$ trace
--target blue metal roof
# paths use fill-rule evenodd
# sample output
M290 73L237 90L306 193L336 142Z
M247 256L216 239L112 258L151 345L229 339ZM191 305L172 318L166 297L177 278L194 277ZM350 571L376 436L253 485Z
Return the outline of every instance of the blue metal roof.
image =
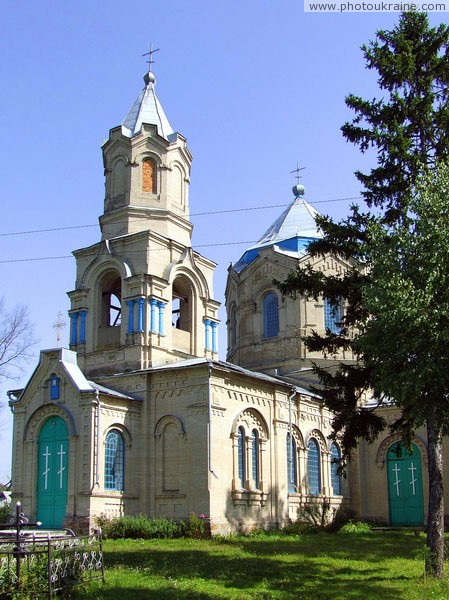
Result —
M240 272L258 256L261 249L269 247L275 247L277 252L299 258L307 253L307 245L314 240L321 238L323 234L316 225L315 218L320 214L301 196L297 196L290 206L284 211L268 229L255 245L247 249L238 262L233 265L235 271Z

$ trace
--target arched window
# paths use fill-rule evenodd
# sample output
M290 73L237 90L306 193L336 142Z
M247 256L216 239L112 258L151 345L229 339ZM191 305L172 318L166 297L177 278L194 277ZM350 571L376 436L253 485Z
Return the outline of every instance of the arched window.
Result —
M60 395L60 380L57 376L53 374L50 378L50 396L51 400L55 400L59 399Z
M254 482L255 487L258 489L260 480L259 453L259 432L255 429L253 429L252 434L252 475Z
M334 495L341 495L341 476L338 471L341 455L339 447L333 442L330 448L331 462L331 483Z
M336 304L332 303L329 298L324 298L324 321L325 329L330 331L332 333L339 334L342 328L343 313L343 309L341 300L338 300Z
M241 488L245 488L246 472L246 456L245 431L241 425L238 429L238 475L240 482Z
M287 446L287 465L288 487L288 492L293 493L297 492L298 488L297 465L297 449L296 442L293 436L291 438L288 432L286 442Z
M150 158L145 158L142 163L142 191L144 192L157 193L157 179L156 162Z
M278 336L279 332L279 320L278 297L274 292L268 292L263 299L263 334L264 338L270 338Z
M116 430L112 430L106 435L105 452L105 489L110 490L124 490L124 441L120 432Z
M312 495L316 495L321 493L321 480L320 457L320 453L317 441L312 438L308 444L308 479L309 493Z

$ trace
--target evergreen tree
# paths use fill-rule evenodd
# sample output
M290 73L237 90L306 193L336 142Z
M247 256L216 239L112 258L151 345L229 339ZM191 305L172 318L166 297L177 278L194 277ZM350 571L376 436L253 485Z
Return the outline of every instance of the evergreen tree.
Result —
M351 94L346 99L346 103L356 113L353 121L341 127L344 137L365 152L373 149L377 154L377 165L367 174L355 172L364 187L363 195L369 210L365 212L352 205L349 217L338 223L327 217L317 219L325 237L310 244L308 250L312 256L331 255L347 259L352 266L342 277L328 276L309 267L292 272L284 282L276 282L284 294L300 294L311 298L325 297L336 307L343 299L345 310L341 331L337 334L327 331L323 337L315 333L304 340L308 349L335 355L341 350L352 349L361 360L355 365L341 364L335 372L315 367L322 386L320 393L326 404L334 413L334 438L339 438L343 447L343 459L349 458L361 437L372 442L387 425L379 413L362 406L364 395L372 389L376 362L373 355L369 361L363 362L363 352L352 333L369 321L370 311L364 292L373 282L370 247L373 228L376 223L388 233L391 227L408 222L410 204L416 193L418 180L448 156L449 147L449 26L443 25L431 29L426 14L412 12L401 15L397 26L390 31L378 31L375 40L362 47L367 68L376 70L382 97L368 101ZM415 401L401 406L403 417L394 426L407 437L419 421L414 417ZM428 538L432 552L438 559L428 567L436 575L442 574L442 554L435 535ZM429 503L429 523L433 523L436 507ZM378 397L380 405L385 397L381 393ZM432 468L429 460L429 474L432 481Z
M366 366L371 369L371 384L375 397L393 399L402 415L394 427L401 430L405 439L410 442L414 430L423 425L427 427L429 486L428 544L431 551L427 561L430 573L442 576L444 548L443 464L442 453L442 436L449 433L449 373L447 357L449 346L449 168L443 162L434 172L423 179L410 202L408 214L391 228L379 223L370 225L367 249L371 277L363 288L362 297L370 316L360 327L355 339L355 345Z

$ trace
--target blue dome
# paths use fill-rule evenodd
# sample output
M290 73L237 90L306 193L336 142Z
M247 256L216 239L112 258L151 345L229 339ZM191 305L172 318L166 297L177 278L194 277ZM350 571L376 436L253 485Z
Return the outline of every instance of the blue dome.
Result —
M268 229L255 245L247 249L240 259L233 267L235 271L240 272L258 256L261 249L275 246L277 252L298 258L306 254L308 244L313 241L323 237L321 232L317 226L315 219L320 214L313 207L298 194L293 202Z

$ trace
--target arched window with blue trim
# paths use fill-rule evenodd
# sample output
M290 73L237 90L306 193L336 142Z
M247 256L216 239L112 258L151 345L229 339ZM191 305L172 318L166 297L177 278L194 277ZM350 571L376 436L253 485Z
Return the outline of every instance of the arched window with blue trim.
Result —
M241 425L238 429L238 475L240 482L241 488L245 488L246 472L246 449L245 430Z
M116 430L112 430L106 435L105 452L105 489L110 490L124 490L124 442L122 434Z
M331 464L331 483L334 495L341 495L342 491L342 483L341 476L338 470L340 465L341 453L339 447L333 442L330 448Z
M252 434L252 479L253 477L255 487L257 488L259 487L260 477L259 450L260 451L259 437L259 433L257 429L253 429Z
M297 449L296 442L293 436L291 438L289 433L287 433L286 443L287 451L287 465L288 487L288 493L296 493L298 490L297 458Z
M263 334L264 338L268 338L277 337L279 333L279 313L278 298L275 292L268 292L263 299Z
M51 400L56 400L60 398L60 380L57 376L53 374L50 378L50 396Z
M342 302L339 298L336 303L332 303L330 299L325 297L324 300L324 321L325 329L330 331L332 333L336 334L340 333L342 328L343 315L343 311Z
M320 456L320 452L319 447L317 442L314 438L310 438L308 445L308 479L309 493L312 495L316 495L321 493L321 479Z

